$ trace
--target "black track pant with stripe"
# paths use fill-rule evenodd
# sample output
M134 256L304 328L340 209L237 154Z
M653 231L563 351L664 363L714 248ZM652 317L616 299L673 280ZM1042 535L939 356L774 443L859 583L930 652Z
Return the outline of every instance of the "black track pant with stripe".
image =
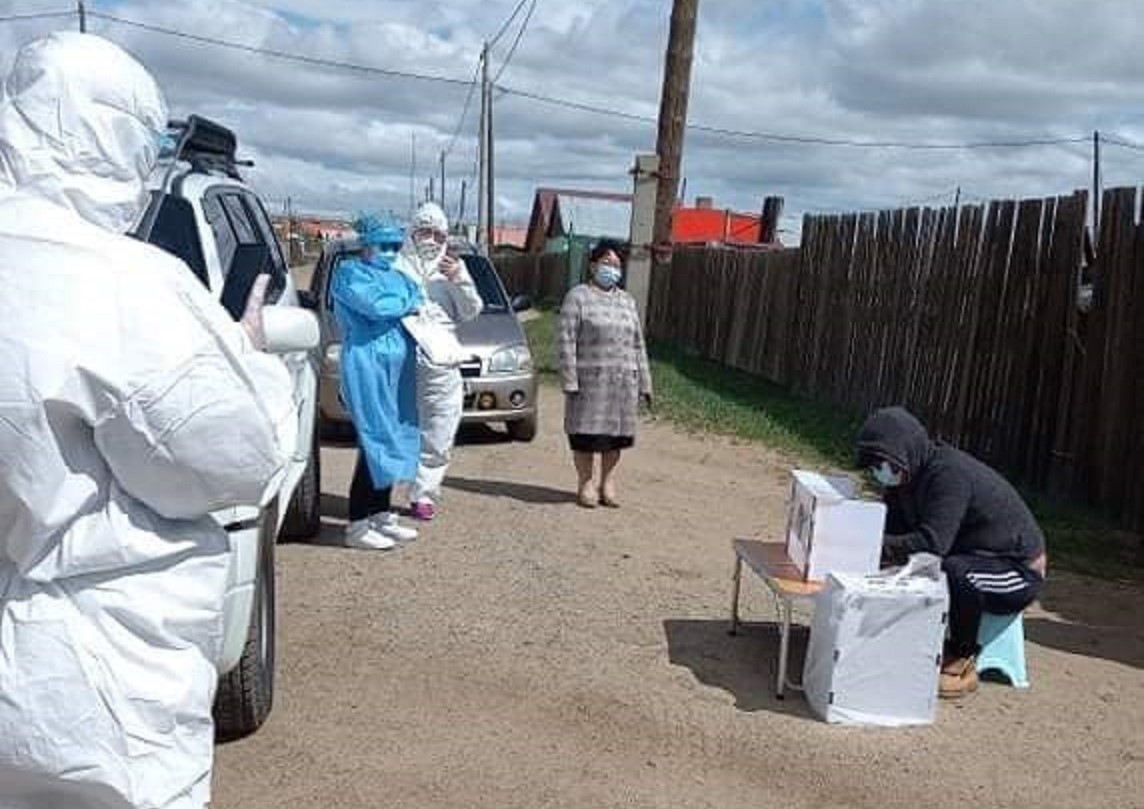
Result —
M1032 603L1039 593L1043 582L1042 576L1018 561L1010 559L964 555L954 555L943 559L943 568L947 574L950 594L950 635L946 650L948 656L967 657L978 653L977 636L983 612L1003 615L1021 612Z

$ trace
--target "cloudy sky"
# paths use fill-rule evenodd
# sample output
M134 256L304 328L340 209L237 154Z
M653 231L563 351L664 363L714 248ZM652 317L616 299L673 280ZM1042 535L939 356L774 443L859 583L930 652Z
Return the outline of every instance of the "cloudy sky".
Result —
M1090 138L1094 129L1129 143L1144 144L1144 11L1136 0L766 0L701 0L689 119L700 127L862 143L954 144ZM462 122L461 115L483 41L496 34L519 0L90 0L91 17L88 28L126 46L157 74L175 115L197 112L231 124L256 166L249 178L279 211L289 196L298 211L347 212L366 207L408 210L413 140L418 168L413 192L420 197L443 149L447 149L447 207L456 213L461 178L475 178L477 98ZM629 169L637 152L655 151L655 124L541 103L516 93L525 92L638 116L656 116L671 0L538 0L529 24L499 80L495 103L498 220L526 221L535 187L550 185L629 191ZM766 194L787 197L786 229L797 232L801 212L951 202L959 186L963 200L1066 193L1091 184L1091 142L1008 148L931 150L795 142L691 130L685 143L686 196L711 195L722 205L757 211ZM303 56L451 79L439 83L305 64L213 45L130 25L123 20ZM1106 143L1101 154L1106 185L1140 184L1144 177L1144 151ZM74 18L0 23L0 53L6 65L19 43L58 27L76 27ZM0 0L0 16L69 10L72 0ZM524 17L522 12L493 49L492 72L500 72Z

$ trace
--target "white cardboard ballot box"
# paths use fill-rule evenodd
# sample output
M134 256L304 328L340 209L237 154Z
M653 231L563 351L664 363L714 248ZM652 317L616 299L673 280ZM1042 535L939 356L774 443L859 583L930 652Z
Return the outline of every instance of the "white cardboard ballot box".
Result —
M918 553L898 573L869 576L831 574L823 591L818 595L805 664L803 685L809 705L817 715L831 723L897 726L932 724L936 713L941 656L948 613L948 592L940 557Z
M807 580L821 580L833 572L865 574L877 572L879 568L887 507L881 502L857 499L855 483L846 477L826 476L812 471L794 470L787 525L786 548L789 557Z

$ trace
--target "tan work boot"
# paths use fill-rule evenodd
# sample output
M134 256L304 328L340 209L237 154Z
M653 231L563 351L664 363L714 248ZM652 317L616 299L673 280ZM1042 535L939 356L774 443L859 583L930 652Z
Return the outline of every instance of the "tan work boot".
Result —
M977 690L979 684L975 656L965 658L954 658L944 661L940 677L939 696L944 699L958 699Z

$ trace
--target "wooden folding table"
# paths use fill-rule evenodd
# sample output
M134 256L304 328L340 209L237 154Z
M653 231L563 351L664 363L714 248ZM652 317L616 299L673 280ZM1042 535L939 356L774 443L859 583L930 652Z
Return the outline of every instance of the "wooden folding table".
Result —
M732 635L737 633L739 625L739 607L742 567L744 563L759 576L775 596L780 605L780 644L778 668L776 678L776 697L783 699L785 689L802 690L800 685L789 681L787 674L793 605L796 600L810 601L823 589L824 583L816 580L806 581L787 555L784 544L743 539L734 539L733 544L735 555L730 631Z

